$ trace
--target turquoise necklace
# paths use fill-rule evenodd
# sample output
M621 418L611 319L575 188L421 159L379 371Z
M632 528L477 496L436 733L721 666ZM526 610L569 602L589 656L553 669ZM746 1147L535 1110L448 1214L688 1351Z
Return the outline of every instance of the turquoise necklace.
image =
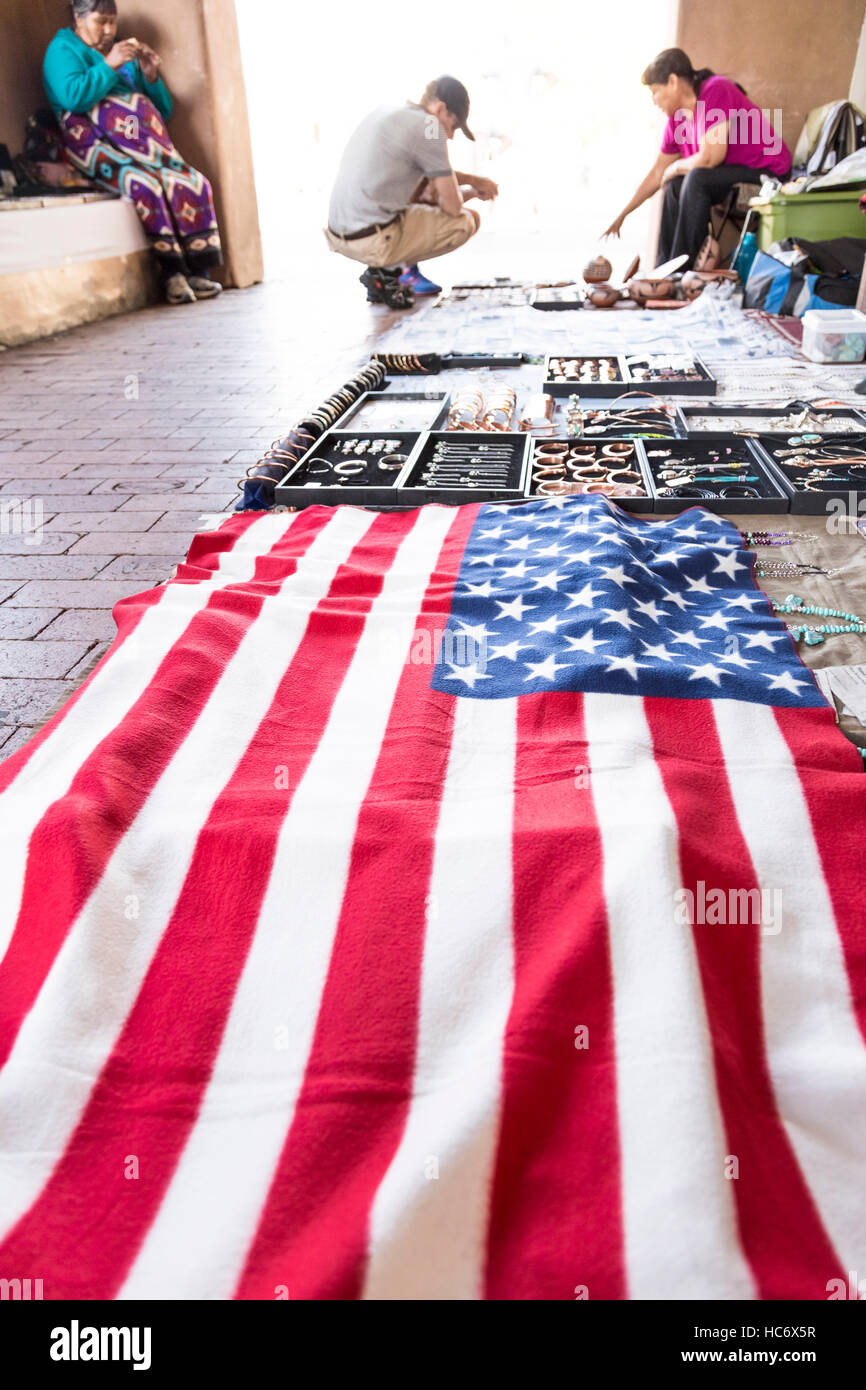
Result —
M866 622L856 615L824 607L807 605L798 595L788 595L782 604L773 603L774 612L785 614L799 614L845 620L840 624L825 623L818 625L797 622L787 626L795 641L804 640L809 645L817 645L822 643L827 635L849 633L866 634Z

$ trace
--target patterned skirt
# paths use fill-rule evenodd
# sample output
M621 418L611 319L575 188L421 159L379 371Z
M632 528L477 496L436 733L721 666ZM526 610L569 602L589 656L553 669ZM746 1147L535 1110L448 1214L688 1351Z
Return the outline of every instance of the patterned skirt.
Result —
M210 182L181 158L171 140L162 117L148 97L133 91L124 94L114 93L100 101L88 114L65 113L59 118L65 146L71 162L99 186L132 200L152 248L167 276L178 271L200 273L222 261L221 248Z

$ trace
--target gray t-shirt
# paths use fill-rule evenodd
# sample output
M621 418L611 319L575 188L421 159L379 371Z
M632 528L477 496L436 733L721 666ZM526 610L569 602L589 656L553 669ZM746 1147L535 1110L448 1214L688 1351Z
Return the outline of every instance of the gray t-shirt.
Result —
M446 177L452 171L447 149L447 133L436 118L414 103L378 108L364 119L350 139L343 156L331 197L328 220L330 228L340 236L388 221L408 205L410 197L422 178Z

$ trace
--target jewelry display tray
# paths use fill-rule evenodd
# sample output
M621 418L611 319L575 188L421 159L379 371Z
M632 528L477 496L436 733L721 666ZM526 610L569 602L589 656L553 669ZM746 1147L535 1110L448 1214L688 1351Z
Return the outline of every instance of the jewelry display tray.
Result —
M458 505L473 502L495 502L520 501L524 499L528 473L530 436L526 433L510 432L482 432L445 431L425 433L421 438L418 447L397 480L398 503L413 506L428 502L450 505ZM508 481L503 487L481 484L477 486L431 487L418 481L431 461L437 445L441 442L477 443L482 449L507 444L511 446L512 454L508 464ZM472 462L466 462L467 471L476 465ZM480 452L477 462L484 458Z
M487 368L495 369L520 368L524 363L524 356L523 352L509 353L487 354L480 352L466 353L452 352L442 355L441 362L442 370Z
M849 486L842 482L827 481L818 485L818 490L802 491L793 486L793 478L804 475L810 470L788 467L785 460L775 459L772 454L788 436L781 435L762 434L758 441L765 457L768 470L779 482L789 499L789 509L792 514L829 516L833 514L848 513L855 516L866 510L866 471L861 475L858 482ZM861 436L826 436L827 445L837 442L862 444L866 456L866 432ZM826 460L827 471L846 471L844 463L833 465L832 460Z
M544 378L542 389L545 393L555 396L567 396L576 394L597 399L616 398L629 389L628 377L623 358L615 353L599 353L595 354L558 352L546 356L544 362ZM608 382L569 380L562 382L555 379L551 370L551 361L562 359L581 363L607 360L615 362L619 375L618 380Z
M627 367L624 355L599 353L595 354L572 354L562 351L547 355L545 359L543 391L556 396L569 395L576 392L590 398L608 398L620 396L627 390L638 390L645 395L694 395L702 397L716 396L717 382L701 359L696 354L690 353L694 366L700 374L700 380L660 380L656 381L635 380ZM570 380L563 383L552 378L550 367L551 359L565 359L577 361L598 361L601 357L616 361L622 379L615 382L597 382Z
M315 505L350 505L375 507L382 510L408 510L427 503L458 505L474 502L524 501L528 464L530 435L523 433L441 431L412 433L397 431L368 432L332 429L325 433L275 489L275 504L299 508ZM509 482L503 487L459 485L451 488L435 488L413 482L424 470L438 443L443 440L450 443L472 441L482 445L506 441L512 445L513 457L509 464ZM316 477L309 478L309 469L319 458L352 461L353 455L336 454L337 447L349 439L370 440L400 439L400 452L407 454L407 461L401 470L387 473L378 468L378 459L383 455L361 456L366 465L364 474L347 476L344 482L328 484Z
M580 434L568 438L585 442L604 441L645 437L652 440L670 438L685 438L689 434L684 413L679 405L671 403L670 408L674 431L672 435L658 435L649 431L644 434L628 428L606 430L603 434L588 430L586 421ZM605 403L592 401L587 397L581 397L581 405L584 415L595 410L604 410L614 414L632 409L638 411L641 407L632 399L621 404L617 402ZM565 419L566 407L556 404L554 420L557 424Z
M543 311L565 311L581 309L585 303L586 293L577 283L568 286L539 288L530 295L529 304L535 309Z
M795 401L776 409L771 406L726 406L721 404L709 406L685 405L680 408L688 434L701 434L705 431L692 428L691 419L702 416L712 416L731 419L747 419L751 417L762 419L775 416L781 420L809 404L804 401ZM853 407L835 406L815 409L824 415L852 420L857 430L866 427L866 414ZM812 427L807 425L797 432L791 427L779 425L780 436L786 436L796 433L811 432ZM756 431L756 435L775 434L774 430L764 427ZM841 433L828 435L828 439L847 437ZM815 433L820 432L816 426Z
M393 432L387 437L395 437L393 430L402 428L380 420L371 425L363 423L363 414L381 407L383 411L394 404L396 415L401 414L401 403L406 403L407 412L411 412L417 402L422 404L416 408L424 418L417 421L407 421L403 428L412 428L420 432L431 429L440 429L446 420L450 399L448 392L431 390L414 392L385 390L366 392L339 417L338 426L340 431L350 433L348 426L354 421L359 421L355 428L367 433L388 429Z
M325 432L316 443L298 462L275 489L275 504L301 508L312 505L336 505L343 504L381 506L393 506L397 504L396 489L397 480L410 464L425 435L421 432L393 431L370 432L332 429ZM375 441L400 440L399 453L407 455L407 463L392 471L381 470L378 463L384 451L372 457L367 452L357 460L366 464L364 474L346 476L342 483L330 482L326 478L310 477L309 470L318 460L327 459L350 462L354 456L337 452L348 439Z
M785 513L789 511L790 498L786 489L782 487L776 472L758 443L750 438L732 435L704 433L687 438L665 441L663 446L656 441L635 440L638 456L648 468L654 513L675 514L691 507L701 507L718 514L769 513ZM759 477L759 483L747 485L758 487L763 494L759 497L665 497L659 495L659 488L666 485L657 481L657 471L669 466L679 458L692 456L702 446L706 448L738 446L749 456L749 473ZM649 458L647 448L662 447L671 450L669 458Z
M636 466L641 475L642 484L646 495L630 497L613 497L608 500L626 511L637 513L648 513L653 511L653 494L650 471L646 462L636 449L634 456L629 461L630 468ZM532 462L534 454L532 449L526 473L525 496L527 500L540 500L543 496L534 491ZM573 445L579 442L597 442L576 436L532 440L534 444L563 443ZM605 495L597 493L589 495Z
M700 357L696 354L689 352L694 367L698 372L701 380L684 380L680 381L661 379L655 381L636 378L626 364L627 379L631 388L652 394L669 395L694 395L702 397L716 396L718 383Z

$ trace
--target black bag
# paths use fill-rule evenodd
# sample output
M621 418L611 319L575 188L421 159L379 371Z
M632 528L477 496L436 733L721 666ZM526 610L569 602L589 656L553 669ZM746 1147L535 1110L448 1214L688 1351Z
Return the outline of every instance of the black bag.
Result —
M829 303L847 307L854 306L856 302L866 254L866 239L848 237L836 238L825 241L813 242L800 237L793 237L780 244L786 249L800 248L808 257L818 276L814 286L814 292Z
M42 108L29 117L26 122L23 155L25 159L34 163L57 163L62 161L64 156L64 146L60 127L54 112L49 108Z

